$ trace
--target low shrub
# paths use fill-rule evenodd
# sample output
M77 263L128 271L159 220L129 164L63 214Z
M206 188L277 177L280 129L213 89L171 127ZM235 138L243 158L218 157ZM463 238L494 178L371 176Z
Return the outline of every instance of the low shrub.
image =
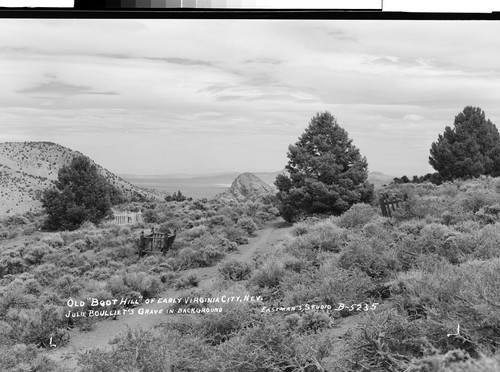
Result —
M252 268L250 264L234 259L229 261L225 262L219 266L218 270L222 277L227 280L238 281L244 280L249 278L252 271Z
M124 276L118 275L113 275L106 281L106 285L105 289L111 293L113 297L114 298L123 297L126 293L130 291L130 286L126 285L124 280Z
M243 217L238 219L237 226L238 227L245 231L248 236L251 236L257 231L258 227L257 225L251 218L247 217Z
M84 288L84 286L79 278L72 276L74 275L66 274L56 280L54 284L54 288L60 296L64 298L68 298L74 296L78 297L79 291Z
M328 265L324 265L315 274L308 277L303 275L297 274L285 278L281 287L285 295L286 303L292 306L305 303L312 303L321 305L325 304L337 308L341 303L347 306L356 303L361 303L367 299L367 294L374 286L372 280L364 273L359 270L348 270Z
M436 254L445 258L450 262L455 264L459 262L463 259L463 255L470 253L473 245L467 235L461 234L448 226L437 223L431 223L424 226L417 237L413 238L404 238L398 246L401 254L404 251L414 255L425 255Z
M189 240L194 240L195 238L199 238L205 234L206 234L208 230L206 226L202 225L200 226L196 226L182 232Z
M339 252L345 245L349 239L348 230L339 227L329 219L324 221L318 222L308 228L308 232L301 235L293 239L290 243L290 247L292 247L296 244L302 249L318 251L322 251Z
M424 372L429 371L429 366L433 366L433 371L444 372L490 372L500 370L500 355L492 356L483 355L476 359L470 358L464 351L457 349L441 354L437 353L425 356L419 359L413 359L408 370L418 372Z
M313 263L306 260L303 260L295 256L288 253L284 253L283 255L280 255L280 259L283 263L286 270L292 271L298 273L299 273L312 270L313 264Z
M12 250L8 251L2 252L0 254L0 278L4 277L8 275L13 275L21 273L25 271L27 267L25 260L20 257L19 253Z
M55 362L47 356L40 353L34 345L28 345L21 343L10 346L0 346L0 370L4 372L26 372L30 371L51 372L63 372L63 369L57 366Z
M161 222L161 218L159 212L153 209L146 209L142 214L144 222L149 223L159 223Z
M493 225L488 225L483 228L478 232L474 235L477 237L477 241L475 250L472 256L475 258L485 260L491 259L496 257L500 257L500 223L496 223Z
M259 321L257 316L246 305L235 303L228 303L224 305L223 314L217 313L212 313L200 314L193 317L186 316L174 318L164 325L165 329L177 331L187 335L189 334L201 336L204 342L213 346L218 345L228 340L239 331L254 324Z
M61 268L52 263L44 263L34 268L31 272L36 280L44 287L49 286L62 274Z
M123 277L124 284L128 286L130 289L139 293L145 298L151 298L157 296L162 290L162 284L160 280L156 276L152 276L147 274L143 272L132 272L130 273L126 273Z
M483 224L493 224L499 221L500 219L500 206L499 202L494 204L481 207L475 214L476 218Z
M171 271L160 274L160 278L161 282L165 284L170 287L170 286L174 285L175 281L178 279L179 275L180 274Z
M90 247L85 240L81 239L77 239L69 244L68 247L69 248L73 250L77 250L80 252L84 252L89 249L90 249Z
M296 237L304 235L308 233L310 226L310 224L305 221L300 221L302 222L298 222L293 225L290 231L291 236Z
M395 285L401 289L398 301L403 297L402 303L425 304L428 313L433 315L434 319L449 329L448 334L457 326L451 319L460 324L464 334L468 332L468 337L479 351L488 351L495 350L500 344L500 318L497 311L499 305L497 300L500 296L500 277L498 273L500 269L500 258L495 258L489 261L470 261L454 266L445 262L426 268L427 272L423 270L414 270L399 275Z
M64 308L62 306L44 305L36 308L28 308L18 309L12 308L6 313L5 318L12 330L10 336L19 343L30 344L37 344L54 336L58 329L65 329L63 317Z
M192 273L185 276L183 276L175 280L174 285L175 289L179 290L180 289L184 289L188 288L197 287L200 280L196 273Z
M243 244L248 244L248 240L246 231L239 227L233 226L227 226L221 229L221 231L224 235L229 241L235 242L240 245Z
M272 288L278 286L285 275L286 274L286 270L282 262L271 259L268 259L259 269L255 270L251 278L251 283L261 288Z
M228 217L227 216L218 214L207 219L207 226L210 228L220 227L231 226L233 225L233 221Z
M110 351L103 351L99 349L94 349L80 355L79 362L85 372L112 372L141 370L151 372L162 372L170 369L172 357L172 348L170 344L166 342L165 337L157 330L146 331L142 330L133 331L129 329L123 336L119 337L113 341L113 349ZM175 338L176 342L180 338Z
M23 254L23 258L27 265L37 265L41 264L45 255L54 252L54 249L46 243L38 243L35 245L30 245L24 250Z
M24 284L18 280L10 283L8 286L0 289L0 313L2 318L11 308L21 309L19 308L28 308L37 300L35 295L26 293Z
M331 319L327 313L318 311L308 311L302 316L300 316L296 324L296 330L300 333L311 334L315 334L329 328L331 323Z
M401 268L401 264L398 259L396 251L387 246L384 242L377 239L373 239L353 238L347 245L340 255L339 262L339 266L344 269L357 268L365 273L372 278L379 279L389 276Z
M222 248L212 245L207 245L199 250L197 253L198 257L198 262L200 266L212 266L218 262L225 257L226 253Z
M376 213L373 207L367 204L359 203L361 204L354 204L350 209L343 213L340 217L340 227L349 229L363 227L367 223L374 217Z
M63 239L59 233L51 233L50 235L43 238L42 238L41 242L46 244L54 248L59 248L63 246L65 244Z
M334 338L325 334L298 335L283 331L285 324L280 318L268 317L262 322L239 333L220 345L214 352L210 353L205 365L200 370L229 372L234 371L314 371L321 365L321 361L329 354Z
M499 199L499 195L495 192L487 190L481 190L477 189L475 190L470 190L460 195L459 203L463 210L474 213L479 212L483 208L493 204L498 203Z
M349 335L346 340L347 346L343 356L339 359L339 364L342 370L359 370L358 366L364 366L364 370L379 372L408 370L412 358L421 358L429 350L450 349L446 345L446 329L437 324L423 320L409 321L407 317L392 310L380 312L369 312L366 316ZM431 334L435 334L434 338Z

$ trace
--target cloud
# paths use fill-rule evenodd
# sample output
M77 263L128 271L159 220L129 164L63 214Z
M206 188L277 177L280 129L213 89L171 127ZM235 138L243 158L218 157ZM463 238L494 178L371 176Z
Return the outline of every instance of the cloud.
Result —
M184 58L176 57L144 57L143 59L155 61L160 61L168 63L186 66L209 66L209 67L214 65L213 63L208 61L197 59Z
M397 65L398 63L398 59L395 57L373 57L367 59L367 63L377 64L388 65Z
M96 56L107 58L116 59L127 60L136 58L130 55L117 53L102 53L100 54L96 54Z
M325 34L330 37L334 37L335 39L342 40L351 41L355 41L357 40L354 36L350 35L346 32L344 30L338 29L325 29Z
M234 101L239 100L249 102L254 102L258 101L267 102L274 101L291 102L316 102L316 97L300 95L288 94L255 94L246 96L244 95L219 95L215 98L219 101Z
M100 53L95 56L113 59L126 60L145 60L162 62L179 65L188 66L207 66L209 67L214 66L214 63L209 61L198 59L180 57L176 57L146 56L126 54L114 53Z
M275 59L271 58L257 58L255 59L249 59L244 61L244 63L251 64L262 64L279 65L285 62L282 60Z
M87 86L67 84L67 83L56 81L50 81L39 84L35 87L24 89L17 92L22 93L39 97L62 97L80 95L119 95L119 93L111 91L97 91L92 88Z
M465 105L480 105L495 124L500 122L499 67L500 24L492 22L315 21L172 20L168 22L152 20L61 20L55 25L45 20L7 20L0 24L0 34L16 36L0 41L0 88L2 113L2 135L57 141L111 160L108 142L123 149L124 158L118 156L110 166L125 170L132 161L148 164L155 173L167 172L169 167L186 168L201 161L217 163L223 169L240 162L238 169L267 167L275 158L285 160L287 145L296 141L316 112L330 110L354 139L355 143L368 158L372 170L400 169L395 175L406 173L404 158L416 159L413 173L424 173L428 154L412 151L418 147L425 149ZM141 138L141 159L126 156L137 143L137 138ZM191 164L178 157L178 153L189 153ZM228 158L228 142L233 152ZM249 157L245 151L258 155Z

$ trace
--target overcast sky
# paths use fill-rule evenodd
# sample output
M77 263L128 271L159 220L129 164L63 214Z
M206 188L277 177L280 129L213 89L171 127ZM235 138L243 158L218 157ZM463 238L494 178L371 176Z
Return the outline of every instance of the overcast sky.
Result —
M83 153L113 172L137 174L200 173L219 171L277 171L285 168L288 144L295 143L317 111L331 111L368 161L370 170L396 176L422 174L433 171L428 162L430 146L466 105L479 106L495 124L500 125L500 22L474 21L284 21L226 20L4 20L0 25L0 141L52 141Z

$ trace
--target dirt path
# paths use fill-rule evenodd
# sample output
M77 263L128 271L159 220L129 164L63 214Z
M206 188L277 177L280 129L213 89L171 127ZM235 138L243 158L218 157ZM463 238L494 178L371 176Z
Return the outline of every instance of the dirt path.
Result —
M77 360L78 354L96 348L103 350L110 350L112 346L108 342L119 335L125 333L128 329L137 330L141 329L148 330L164 322L164 315L160 314L152 315L138 315L139 309L157 310L169 307L170 305L155 303L136 307L134 315L124 315L115 320L104 321L97 323L94 329L89 332L70 331L71 338L69 344L62 348L47 351L46 355L68 371L79 371ZM229 253L223 261L234 259L247 262L251 262L254 256L270 251L275 243L281 240L291 228L283 220L277 220L266 225L264 229L258 231L255 237L250 238L248 244L240 245L237 251ZM200 279L198 288L209 289L219 276L217 266L203 268L191 269L180 272L183 274L196 273ZM177 298L184 290L169 289L156 297L171 298Z

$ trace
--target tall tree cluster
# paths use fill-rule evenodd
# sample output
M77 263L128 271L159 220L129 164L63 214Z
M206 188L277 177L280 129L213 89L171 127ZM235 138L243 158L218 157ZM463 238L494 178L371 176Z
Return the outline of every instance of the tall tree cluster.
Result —
M500 136L496 127L490 120L486 119L484 111L478 107L468 106L455 117L453 128L446 126L444 133L439 135L437 141L431 144L429 163L445 180L451 180L457 178L470 178L482 175L500 176Z
M85 221L97 223L111 214L111 206L122 201L122 196L121 192L111 185L104 176L99 173L96 166L86 156L79 156L74 158L70 164L61 168L58 173L58 179L55 183L55 187L45 191L42 197L42 204L48 216L46 223L46 227L50 229L55 229L72 230L76 229Z
M315 214L328 214L339 215L349 209L351 205L361 202L370 202L373 197L373 185L367 182L367 161L353 144L347 133L337 122L334 116L328 112L316 114L311 120L308 127L295 144L289 146L288 156L289 160L286 168L288 175L280 174L275 181L278 191L277 195L281 214L285 220L292 222L297 220L303 216Z

